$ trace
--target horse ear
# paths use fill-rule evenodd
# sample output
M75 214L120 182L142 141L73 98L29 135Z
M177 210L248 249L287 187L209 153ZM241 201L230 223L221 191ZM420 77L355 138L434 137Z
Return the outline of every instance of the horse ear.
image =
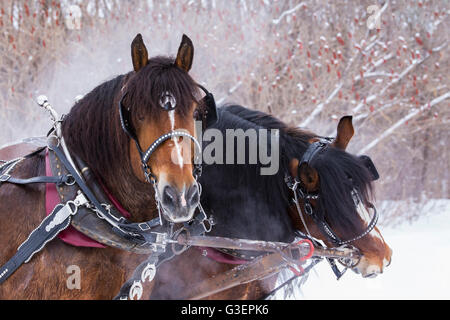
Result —
M354 129L352 123L352 116L345 116L340 119L337 129L337 135L335 140L332 145L340 149L345 150L350 140L354 134Z
M299 167L299 160L295 158L290 161L290 172L293 177L297 177L301 181L305 188L309 192L318 190L319 184L319 176L317 171L307 163L302 163Z
M176 65L187 72L191 69L193 60L194 50L193 44L190 38L183 34L181 43L178 50L177 56L175 61L175 65Z
M142 38L141 34L137 34L131 44L131 51L132 61L135 73L136 72L137 72L143 67L148 64L148 53Z

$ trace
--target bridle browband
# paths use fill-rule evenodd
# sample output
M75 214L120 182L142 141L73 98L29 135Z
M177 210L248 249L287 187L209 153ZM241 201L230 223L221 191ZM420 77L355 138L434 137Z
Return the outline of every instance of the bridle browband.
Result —
M320 198L319 192L311 193L304 188L300 178L294 178L286 173L285 181L289 189L293 191L294 197L293 201L296 206L297 211L306 230L306 235L302 234L314 241L316 245L320 244L311 236L302 212L311 217L323 235L336 247L350 246L356 249L351 243L364 237L372 231L378 220L378 214L376 208L371 202L366 205L373 210L373 217L365 229L362 233L352 238L343 241L333 230L325 220L324 218L319 217L311 204L310 200L316 200ZM300 167L304 164L310 165L315 156L325 151L330 145L332 138L323 138L320 140L310 144L301 159L298 165L298 172L300 172ZM364 155L359 157L371 174L373 180L378 179L379 175L372 161L369 157ZM338 279L342 276L345 271L340 272L332 260L328 259ZM352 195L356 207L361 202L358 193L354 188ZM359 263L359 259L356 263L351 261L340 261L347 268L353 268ZM303 203L303 209L300 205L300 198Z

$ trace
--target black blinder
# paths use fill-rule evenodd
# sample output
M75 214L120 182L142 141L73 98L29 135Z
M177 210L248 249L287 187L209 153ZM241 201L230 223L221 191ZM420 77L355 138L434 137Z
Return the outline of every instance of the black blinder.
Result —
M203 129L205 129L215 124L218 120L218 116L217 109L215 101L213 94L208 91L207 89L200 85L198 85L204 92L207 95L200 101L200 105L204 106L203 110L198 112L198 116L195 119L203 122Z
M130 110L126 108L123 104L123 102L128 93L125 93L122 97L119 102L119 112L121 125L126 134L132 139L136 141L138 141L138 139L131 120L131 114Z
M359 157L363 163L366 168L368 169L372 176L372 179L373 181L379 179L379 174L373 162L369 156L365 155L364 155L359 156Z

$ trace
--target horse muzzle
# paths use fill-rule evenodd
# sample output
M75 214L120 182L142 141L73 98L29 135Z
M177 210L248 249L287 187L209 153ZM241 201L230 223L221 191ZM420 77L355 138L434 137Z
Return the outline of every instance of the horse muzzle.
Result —
M161 200L162 212L164 216L167 220L171 222L178 223L186 222L192 219L194 214L195 210L199 203L200 197L199 189L197 183L193 183L188 187L181 190L173 186L169 185L164 186L161 196Z

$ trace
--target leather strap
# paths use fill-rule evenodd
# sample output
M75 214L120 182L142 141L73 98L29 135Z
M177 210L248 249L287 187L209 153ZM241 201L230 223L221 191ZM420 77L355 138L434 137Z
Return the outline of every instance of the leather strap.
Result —
M117 300L128 300L126 299L134 300L134 298L141 299L143 289L142 282L147 281L152 281L156 273L156 270L165 262L182 253L190 247L187 246L176 249L177 244L172 243L171 245L167 245L164 249L158 250L149 255L149 257L137 267L133 273L132 277L125 282L114 299ZM189 223L184 223L184 228L180 229L179 232L185 231L191 235L201 235L208 231L204 225L204 220L206 219L206 215L201 207L200 213L196 215L193 221Z
M316 154L322 150L328 145L322 141L318 141L313 143L307 148L307 149L302 158L300 162L299 161L299 166L300 166L304 163L305 163L309 164Z
M78 206L82 204L81 198L76 198L79 200L72 201L68 201L65 205L61 204L57 205L51 214L46 217L37 228L33 230L26 240L17 248L17 253L0 268L0 284L2 283L20 267L23 263L27 263L33 256L37 252L38 252L50 241L56 237L59 233L70 225L71 217L77 213Z
M46 176L41 176L29 178L25 179L15 178L8 174L9 175L4 175L0 176L0 182L6 182L10 183L23 185L27 184L40 183L53 183L58 185L71 183L73 181L74 183L74 181L71 177L71 175L55 176L50 177Z
M68 199L73 199L79 189L89 190L86 195L91 202L96 203L95 208L80 208L78 213L72 220L72 226L79 231L89 237L105 245L141 254L148 254L154 251L152 243L158 240L158 234L167 232L166 228L159 227L159 219L154 219L150 221L141 223L131 223L118 212L114 206L110 205L110 201L103 191L102 187L97 183L95 178L89 168L85 166L80 159L74 157L75 161L83 168L83 179L79 177L76 185L70 186L64 185L57 189L62 202ZM57 152L49 151L50 163L54 175L63 175L68 173L68 169L60 157L64 156L58 148ZM100 215L96 214L96 210L100 211L103 215L107 215L121 230L115 229L113 225L102 219ZM132 236L133 233L143 235L142 237ZM83 188L79 185L78 181L81 181Z

